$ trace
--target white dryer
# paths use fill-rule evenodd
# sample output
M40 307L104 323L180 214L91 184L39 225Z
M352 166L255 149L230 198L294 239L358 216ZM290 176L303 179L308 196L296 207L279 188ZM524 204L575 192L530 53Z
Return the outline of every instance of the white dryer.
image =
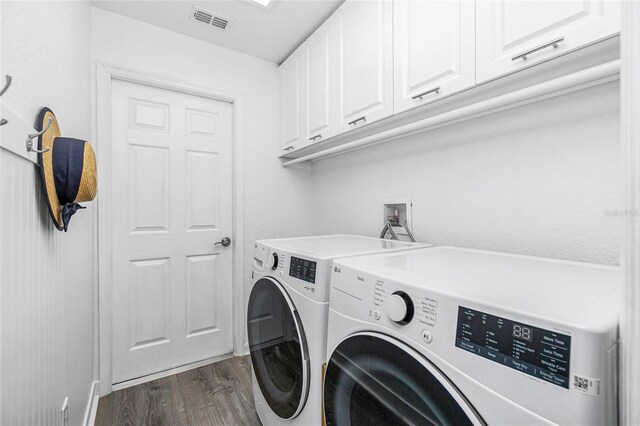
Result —
M248 303L247 332L253 371L253 384L256 409L261 420L266 425L288 424L295 425L320 425L322 421L322 384L323 364L326 357L326 342L329 289L329 282L333 260L339 257L422 248L428 245L349 235L324 236L257 241L254 248L253 263L253 284Z
M615 425L617 421L616 365L621 284L621 275L617 268L447 247L436 247L396 254L335 260L331 284L328 338L328 358L324 386L324 408L327 425L542 425Z

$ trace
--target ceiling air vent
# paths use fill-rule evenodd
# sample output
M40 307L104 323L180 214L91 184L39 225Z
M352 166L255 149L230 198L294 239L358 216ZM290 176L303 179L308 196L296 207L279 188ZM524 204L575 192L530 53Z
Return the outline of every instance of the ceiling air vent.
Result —
M233 20L215 13L193 6L191 14L191 19L195 21L209 26L218 28L224 30L228 30L232 24Z

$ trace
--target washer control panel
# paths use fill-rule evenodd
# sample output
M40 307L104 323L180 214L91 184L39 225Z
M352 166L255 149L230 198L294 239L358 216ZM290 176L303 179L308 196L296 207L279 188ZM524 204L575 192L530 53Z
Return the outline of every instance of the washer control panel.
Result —
M431 327L435 326L437 318L438 302L436 298L423 294L410 294L407 292L390 287L381 279L377 279L375 285L373 301L374 306L379 309L381 307L385 309L388 317L396 324L405 325L416 321L420 323Z
M455 346L477 355L559 386L569 389L569 376L571 345L571 336L521 323L465 307L459 305Z
M292 252L284 248L276 247L257 241L254 246L253 263L253 270L263 275L267 274L279 279L283 283L306 297L319 302L329 302L329 277L331 272L332 260L312 256L305 253Z

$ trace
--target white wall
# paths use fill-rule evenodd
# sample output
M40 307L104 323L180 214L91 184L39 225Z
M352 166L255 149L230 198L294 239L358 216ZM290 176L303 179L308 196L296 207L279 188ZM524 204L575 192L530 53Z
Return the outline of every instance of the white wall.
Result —
M291 236L309 233L309 166L293 169L282 169L277 158L279 150L277 139L277 69L275 64L128 18L100 9L92 8L92 36L94 67L96 61L109 65L181 81L200 86L244 94L244 167L245 173L244 210L245 254L241 262L252 257L253 243L256 239ZM250 273L251 263L246 261L244 281L246 289L251 285Z
M409 195L413 201L414 234L419 241L458 246L616 265L619 259L620 233L619 218L608 216L606 211L621 208L621 165L619 155L619 83L610 83L598 87L400 140L313 163L313 233L352 232L378 236L382 226L382 198Z
M60 408L66 395L70 398L69 419L71 425L82 424L93 378L93 207L90 203L73 217L69 232L61 233L53 228L41 192L36 167L31 163L7 151L0 150L0 321L0 424L56 425L60 423ZM2 61L0 73L13 75L13 84L1 100L28 123L33 123L41 107L48 106L56 113L64 135L89 139L91 132L90 96L90 6L88 2L4 2L0 3Z

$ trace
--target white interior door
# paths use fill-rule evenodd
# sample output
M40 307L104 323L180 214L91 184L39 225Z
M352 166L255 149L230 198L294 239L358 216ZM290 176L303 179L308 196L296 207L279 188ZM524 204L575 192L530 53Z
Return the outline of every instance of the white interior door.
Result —
M231 162L232 124L231 105L227 103L126 82L114 81L112 87L113 286L112 381L117 383L232 352L232 249L215 243L230 235L232 228L232 173Z

